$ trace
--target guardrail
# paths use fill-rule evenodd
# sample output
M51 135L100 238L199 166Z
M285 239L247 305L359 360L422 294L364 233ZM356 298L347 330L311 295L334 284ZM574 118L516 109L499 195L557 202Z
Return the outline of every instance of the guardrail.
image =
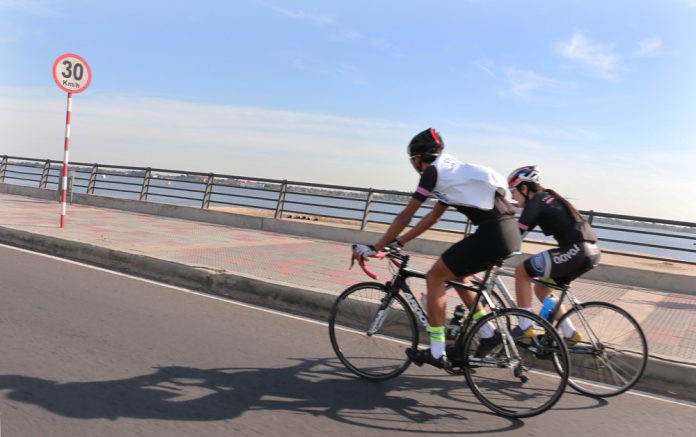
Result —
M294 213L312 219L318 217L339 221L363 230L372 225L388 225L410 199L411 193L404 192L261 178L145 167L122 166L73 162L69 168L69 192L80 193L208 208L250 208L266 210L276 218L297 218ZM597 231L603 251L620 253L631 256L696 264L696 223L587 211L580 211L592 224ZM3 155L0 164L0 182L33 186L45 189L55 189L58 197L63 162ZM469 234L473 229L472 224L463 215L449 210L433 229L446 233ZM550 239L537 230L533 234L534 243L554 245ZM414 220L421 218L432 208L434 201L428 200L418 212Z

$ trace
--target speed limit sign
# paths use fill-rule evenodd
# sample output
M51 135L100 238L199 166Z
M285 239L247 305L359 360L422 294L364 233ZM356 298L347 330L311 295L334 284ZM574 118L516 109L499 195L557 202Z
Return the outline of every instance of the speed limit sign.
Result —
M64 156L62 176L60 182L61 211L60 222L60 227L63 228L65 224L67 191L67 184L69 156L69 150L71 127L71 119L73 94L80 93L87 89L91 81L92 75L90 67L84 59L77 55L68 53L60 56L56 59L53 65L53 77L56 83L61 89L67 93L67 100L66 123L64 150Z
M63 91L70 93L80 93L86 90L90 83L92 77L90 68L87 62L80 56L73 54L63 54L55 60L53 67L53 76L56 83Z

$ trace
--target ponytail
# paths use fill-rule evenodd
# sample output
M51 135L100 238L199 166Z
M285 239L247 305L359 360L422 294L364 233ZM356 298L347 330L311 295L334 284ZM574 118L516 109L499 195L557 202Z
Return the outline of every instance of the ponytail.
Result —
M582 216L572 204L566 199L552 189L545 188L536 182L530 182L526 181L519 184L527 186L528 190L533 193L541 191L547 192L564 205L567 210L575 222L584 222L585 220Z
M551 189L545 189L545 191L552 195L555 198L565 206L571 215L573 219L577 222L584 222L585 220L576 208L566 199L553 190Z

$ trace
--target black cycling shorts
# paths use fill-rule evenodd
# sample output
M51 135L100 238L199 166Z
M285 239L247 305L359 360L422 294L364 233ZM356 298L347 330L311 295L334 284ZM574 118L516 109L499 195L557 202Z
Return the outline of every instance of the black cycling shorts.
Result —
M520 235L516 220L512 219L505 219L501 221L483 224L477 228L476 232L455 244L443 253L441 257L445 265L459 278L488 269L492 264L509 256L520 248Z
M600 257L600 251L596 244L586 242L582 242L542 252L524 261L524 267L527 273L531 277L539 277L550 278L561 285L565 285L586 272L590 270L598 264Z

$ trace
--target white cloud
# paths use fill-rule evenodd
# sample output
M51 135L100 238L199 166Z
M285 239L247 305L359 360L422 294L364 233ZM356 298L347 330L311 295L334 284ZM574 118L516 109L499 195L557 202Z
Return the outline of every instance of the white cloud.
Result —
M334 18L316 13L286 9L257 0L258 3L286 17L291 19L308 23L313 26L327 30L328 39L336 41L365 41L374 48L382 50L386 50L392 48L392 44L384 38L379 38L366 35L360 31L345 25L339 22Z
M408 191L414 188L418 179L405 156L406 145L412 136L426 126L386 121L248 107L216 106L169 100L90 95L86 93L73 97L70 161L160 168L234 175ZM506 175L511 169L534 162L543 169L545 184L568 196L582 209L684 220L692 220L696 213L696 204L683 201L684 190L691 186L691 163L696 161L696 151L668 149L663 151L624 153L622 148L605 146L600 154L587 146L602 141L599 135L571 127L550 127L513 123L501 124L489 121L456 120L441 126L448 151L467 161L487 165ZM0 155L62 160L66 103L64 94L53 87L44 89L12 89L0 87L0 131L4 133Z
M583 32L578 31L574 33L568 41L560 43L558 47L561 56L587 69L593 73L605 79L613 79L617 78L620 65L620 56L613 52L613 45L606 45L594 42L587 38Z
M553 79L541 75L536 72L518 69L517 67L510 67L506 70L497 67L493 61L487 60L480 60L472 62L476 67L495 80L499 80L499 77L504 77L505 85L504 83L505 90L500 92L503 95L512 95L523 98L529 97L535 91L552 86L556 86L557 82Z
M0 0L0 10L2 9L11 10L31 15L41 16L54 14L53 12L44 5L44 2L33 0Z
M339 78L354 84L365 84L367 81L365 74L361 69L351 64L344 62L336 62L328 63L321 60L314 59L306 56L299 56L292 59L291 63L293 67L299 70L308 71L319 74Z
M520 70L515 67L510 67L506 73L507 81L510 91L515 95L519 97L528 97L531 92L546 86L552 85L555 83L553 79L548 78L531 71Z
M285 9L280 7L269 5L264 5L278 13L292 19L306 21L314 25L319 26L336 26L336 22L330 17L321 15L314 13L310 13L302 11L293 11Z
M405 156L405 146L410 136L422 128L385 121L247 107L214 106L175 101L111 96L91 97L86 94L73 97L71 160L81 162L110 162L120 165L146 166L249 176L368 186L380 186L385 163L393 163L396 157ZM62 158L62 139L64 134L65 104L64 93L32 90L4 90L0 88L0 129L4 137L2 154L57 159ZM403 168L408 169L408 161L404 159Z
M602 136L599 133L590 131L576 126L562 125L549 125L511 122L493 122L478 120L468 120L450 119L449 123L481 136L496 136L503 135L509 137L533 139L537 141L562 142L566 143L574 141L587 143L588 142L595 143L601 140Z
M643 40L639 42L638 48L635 54L639 57L650 55L658 50L662 47L662 40L657 37L652 38L648 38Z
M495 66L493 62L489 60L482 60L480 61L476 61L475 60L474 65L491 77L496 78L498 78L497 77L494 70L495 70Z
M15 43L21 40L25 33L24 29L20 27L7 23L8 24L0 22L0 25L2 25L2 28L0 28L0 44L6 44Z

